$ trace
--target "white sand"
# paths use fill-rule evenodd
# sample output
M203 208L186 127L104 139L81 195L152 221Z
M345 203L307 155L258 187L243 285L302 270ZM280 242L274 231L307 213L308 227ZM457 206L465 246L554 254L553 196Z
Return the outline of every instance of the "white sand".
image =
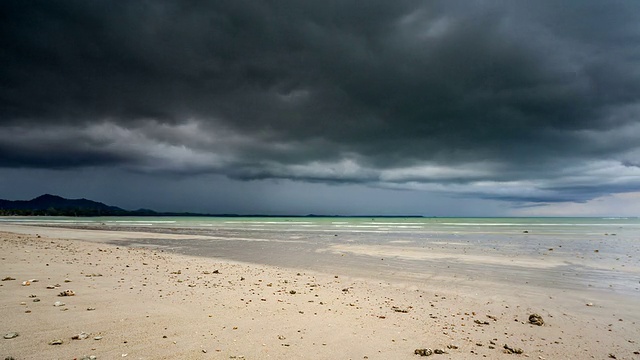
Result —
M432 355L437 359L489 358L493 359L525 357L537 359L607 359L610 353L618 359L640 359L640 327L638 317L616 308L615 303L602 301L586 307L587 299L551 296L538 293L510 293L508 289L487 289L488 283L479 283L479 288L446 287L420 288L368 278L362 279L350 278L348 273L323 274L300 269L289 269L169 254L153 248L128 248L100 243L121 238L175 236L171 235L59 229L0 225L0 239L0 278L12 277L17 280L0 281L0 335L18 331L19 337L0 340L0 356L22 359L80 359L85 355L95 355L99 359L226 359L243 357L247 359L398 359L421 358L413 353L416 348L444 349L448 354ZM530 325L527 320L531 313L539 313L546 323L542 326ZM503 344L523 349L523 355L504 354ZM86 340L71 340L72 336L83 332L90 334ZM69 297L56 296L66 288L77 294ZM62 345L48 345L54 339L64 340ZM28 286L22 286L22 281L37 279ZM52 306L57 301L65 302L66 306ZM58 285L57 289L47 289L47 285Z

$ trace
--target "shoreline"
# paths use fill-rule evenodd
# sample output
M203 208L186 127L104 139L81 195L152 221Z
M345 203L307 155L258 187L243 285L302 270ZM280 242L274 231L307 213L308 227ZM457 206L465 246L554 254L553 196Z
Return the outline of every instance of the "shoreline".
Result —
M270 359L304 358L327 359L344 358L359 359L420 358L412 353L419 348L442 349L449 353L435 356L442 359L487 358L509 358L520 356L542 359L565 358L606 358L611 354L620 359L639 359L640 344L632 342L640 338L638 318L621 313L612 303L594 302L592 306L544 294L509 294L509 289L479 289L441 286L437 283L420 286L353 276L343 269L327 272L245 263L218 258L196 257L167 252L160 248L118 246L117 239L133 237L148 238L149 234L67 229L8 226L3 224L0 228L2 262L0 276L16 278L0 283L0 298L3 335L15 331L20 335L13 339L1 339L2 355L18 359L57 358L81 358L85 355L94 355L101 359L120 358L151 359L225 359L242 356L247 359ZM539 313L546 323L542 326L529 324L528 316ZM504 354L503 344L524 350L524 355ZM55 296L68 287L77 294L71 297ZM71 340L72 336L84 332L91 334L86 340ZM47 345L56 338L63 340L63 345ZM26 287L20 284L29 279L39 279ZM55 301L65 301L65 307L52 306ZM58 289L45 289L50 284L61 284ZM157 237L178 235L152 234Z

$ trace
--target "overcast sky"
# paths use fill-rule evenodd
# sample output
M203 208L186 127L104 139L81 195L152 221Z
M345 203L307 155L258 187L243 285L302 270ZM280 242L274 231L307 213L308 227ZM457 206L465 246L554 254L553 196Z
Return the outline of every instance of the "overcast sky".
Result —
M284 214L414 214L444 216L542 215L640 215L640 1L386 1L257 1L253 0L205 1L4 1L0 4L0 199L28 199L46 192L73 198L85 197L130 209L144 207L159 210Z

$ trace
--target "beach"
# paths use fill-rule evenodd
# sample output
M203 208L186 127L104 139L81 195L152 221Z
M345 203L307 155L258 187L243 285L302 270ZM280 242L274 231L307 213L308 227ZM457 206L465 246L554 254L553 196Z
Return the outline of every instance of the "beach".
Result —
M0 278L0 315L3 319L0 356L22 359L80 359L94 356L99 359L412 359L431 352L434 359L460 359L475 358L508 359L522 357L537 359L640 359L640 318L637 286L629 282L637 274L638 258L628 253L621 274L623 285L613 281L620 276L601 275L602 284L588 277L589 283L545 280L546 269L556 269L566 263L565 258L553 259L554 253L569 248L544 249L549 255L528 256L505 249L507 256L494 255L488 250L468 253L468 247L451 245L454 241L443 236L448 245L426 250L407 244L368 244L362 241L337 241L311 246L305 237L313 238L321 233L286 233L273 231L267 239L248 232L236 233L166 229L48 226L0 223ZM605 259L607 248L594 243L580 263L589 268L584 274L597 274L598 264L607 269L620 255ZM504 265L521 271L499 277L483 275L506 271ZM344 233L320 234L339 239ZM411 264L424 264L429 259L429 266L419 269Z

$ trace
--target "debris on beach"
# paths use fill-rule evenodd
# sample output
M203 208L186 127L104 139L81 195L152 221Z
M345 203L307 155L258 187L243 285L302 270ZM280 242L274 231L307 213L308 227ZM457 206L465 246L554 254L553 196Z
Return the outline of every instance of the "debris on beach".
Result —
M543 317L536 313L529 315L529 323L534 324L532 325L542 326L544 323Z
M6 277L1 280L4 281L10 281L15 280L17 279L9 276Z
M75 296L75 292L69 289L60 292L58 296L62 297L67 296Z
M425 348L419 348L414 350L414 354L416 355L425 356L430 356L434 354L447 354L446 350L441 349L437 349Z
M425 356L429 356L433 355L434 351L430 348L419 348L414 350L414 354L416 355Z
M88 356L86 355L82 357L81 360L96 360L97 358L97 356L93 355Z
M73 336L72 337L73 340L83 340L88 338L90 334L83 332L80 333Z
M16 332L10 332L4 335L4 339L12 339L17 337L20 335Z
M58 301L56 301L53 305L54 307L58 307L65 306L66 304L62 302Z
M504 353L509 354L521 354L524 352L521 348L517 348L509 346L509 345L506 344L502 347L504 347Z
M404 313L408 313L410 308L412 307L406 308L408 309L403 309L396 306L392 306L392 310L395 312Z
M51 341L50 340L49 345L59 345L63 344L63 340L59 339L56 339Z
M484 321L476 319L475 318L474 323L475 323L479 325L489 325L491 324L487 321Z

